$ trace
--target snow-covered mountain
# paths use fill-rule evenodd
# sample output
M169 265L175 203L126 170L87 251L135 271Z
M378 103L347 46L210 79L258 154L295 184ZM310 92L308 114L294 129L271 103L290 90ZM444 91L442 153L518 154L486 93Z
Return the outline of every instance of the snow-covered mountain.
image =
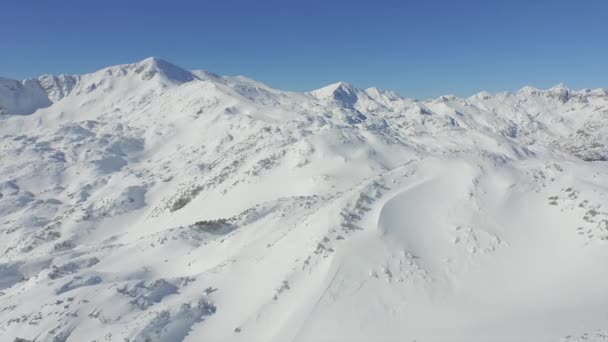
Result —
M244 77L222 77L206 71L190 71L152 57L137 63L111 67L86 75L44 76L26 81L0 80L0 341L131 341L608 341L608 112L607 90L571 90L561 85L544 91L528 87L514 93L481 93L466 99L450 96L420 102L378 88L358 89L342 81L308 93L281 91Z

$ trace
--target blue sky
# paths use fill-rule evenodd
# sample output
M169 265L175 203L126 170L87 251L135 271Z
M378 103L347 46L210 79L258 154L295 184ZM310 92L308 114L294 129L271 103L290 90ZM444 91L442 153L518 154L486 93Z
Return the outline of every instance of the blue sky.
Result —
M515 90L525 85L546 88L561 82L572 88L608 87L608 0L568 1L557 0L469 1L286 1L115 1L57 1L11 0L3 3L0 19L0 76L20 79L47 73L80 73L91 72L106 66L132 62L151 56L157 56L189 69L203 69L226 75L243 74L278 88L299 91L310 90L338 81L347 81L359 87L376 86L397 91L405 96L424 98L447 94L467 96L482 90L494 91Z

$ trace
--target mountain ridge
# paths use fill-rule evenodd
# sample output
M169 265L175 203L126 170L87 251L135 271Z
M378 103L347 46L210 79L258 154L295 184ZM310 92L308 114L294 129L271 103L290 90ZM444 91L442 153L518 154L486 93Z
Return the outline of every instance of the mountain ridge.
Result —
M37 83L47 95L49 101L41 104L28 106L25 110L18 109L15 113L11 113L6 109L4 114L29 114L45 105L58 101L69 93L82 77L92 77L93 75L123 73L127 70L134 70L137 74L142 73L142 79L152 79L157 72L171 83L180 84L192 81L214 81L219 82L223 79L234 77L220 76L208 71L200 70L189 71L158 57L149 57L137 62L112 66L89 73L77 75L62 74L58 75L44 75L19 81L6 78L2 78L3 82L24 85L29 83L31 88ZM337 96L342 98L343 104L354 105L356 93L364 93L369 96L367 91L379 95L383 93L393 101L398 99L417 101L419 100L403 97L395 92L372 87L365 89L357 88L346 82L340 81L305 93L324 99ZM547 89L542 89L526 86L514 92L500 92L492 94L484 91L467 97L450 96L454 99L466 100L479 97L515 95L521 93L532 95L545 95L556 94L563 97L572 94L579 97L592 96L608 96L608 90L603 88L574 90L567 87L561 83ZM444 95L436 98L426 99L419 102L437 101L448 96ZM278 90L256 81L262 87ZM12 108L4 104L6 108Z

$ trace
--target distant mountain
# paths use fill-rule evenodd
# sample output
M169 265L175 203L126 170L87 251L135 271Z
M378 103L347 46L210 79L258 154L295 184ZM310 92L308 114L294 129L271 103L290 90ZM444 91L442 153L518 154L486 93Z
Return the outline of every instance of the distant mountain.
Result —
M189 71L155 57L137 63L114 66L86 75L45 76L23 81L0 78L0 337L1 341L153 341L608 341L608 207L608 93L605 89L573 90L561 85L545 90L526 87L514 93L480 93L466 99L450 95L428 100L407 99L391 91L376 88L360 89L343 81L306 93L282 91L241 76L220 76L203 70Z

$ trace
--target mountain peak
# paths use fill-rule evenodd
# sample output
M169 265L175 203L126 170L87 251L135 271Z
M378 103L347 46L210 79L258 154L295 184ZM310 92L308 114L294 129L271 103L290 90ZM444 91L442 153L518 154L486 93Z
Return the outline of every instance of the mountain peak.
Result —
M530 86L524 86L517 92L520 93L526 94L528 95L537 94L541 92L541 90L537 88Z
M178 83L185 83L197 79L197 77L189 71L157 57L150 57L133 64L136 73L143 73L143 79L150 79L158 74L171 81Z
M561 82L547 90L554 91L559 91L568 90L568 89L563 82Z
M481 91L471 96L470 99L475 99L486 100L492 98L493 96L492 94L486 91Z
M150 65L160 63L168 63L168 62L160 58L153 56L145 58L144 59L140 61L135 63L135 64L142 65Z
M310 92L314 96L319 99L328 100L332 100L337 101L341 103L346 106L350 107L356 103L358 99L358 94L359 90L350 84L346 82L341 81Z
M557 97L560 101L564 103L568 101L570 98L572 93L563 83L559 83L559 84L549 89L548 90L548 96Z

